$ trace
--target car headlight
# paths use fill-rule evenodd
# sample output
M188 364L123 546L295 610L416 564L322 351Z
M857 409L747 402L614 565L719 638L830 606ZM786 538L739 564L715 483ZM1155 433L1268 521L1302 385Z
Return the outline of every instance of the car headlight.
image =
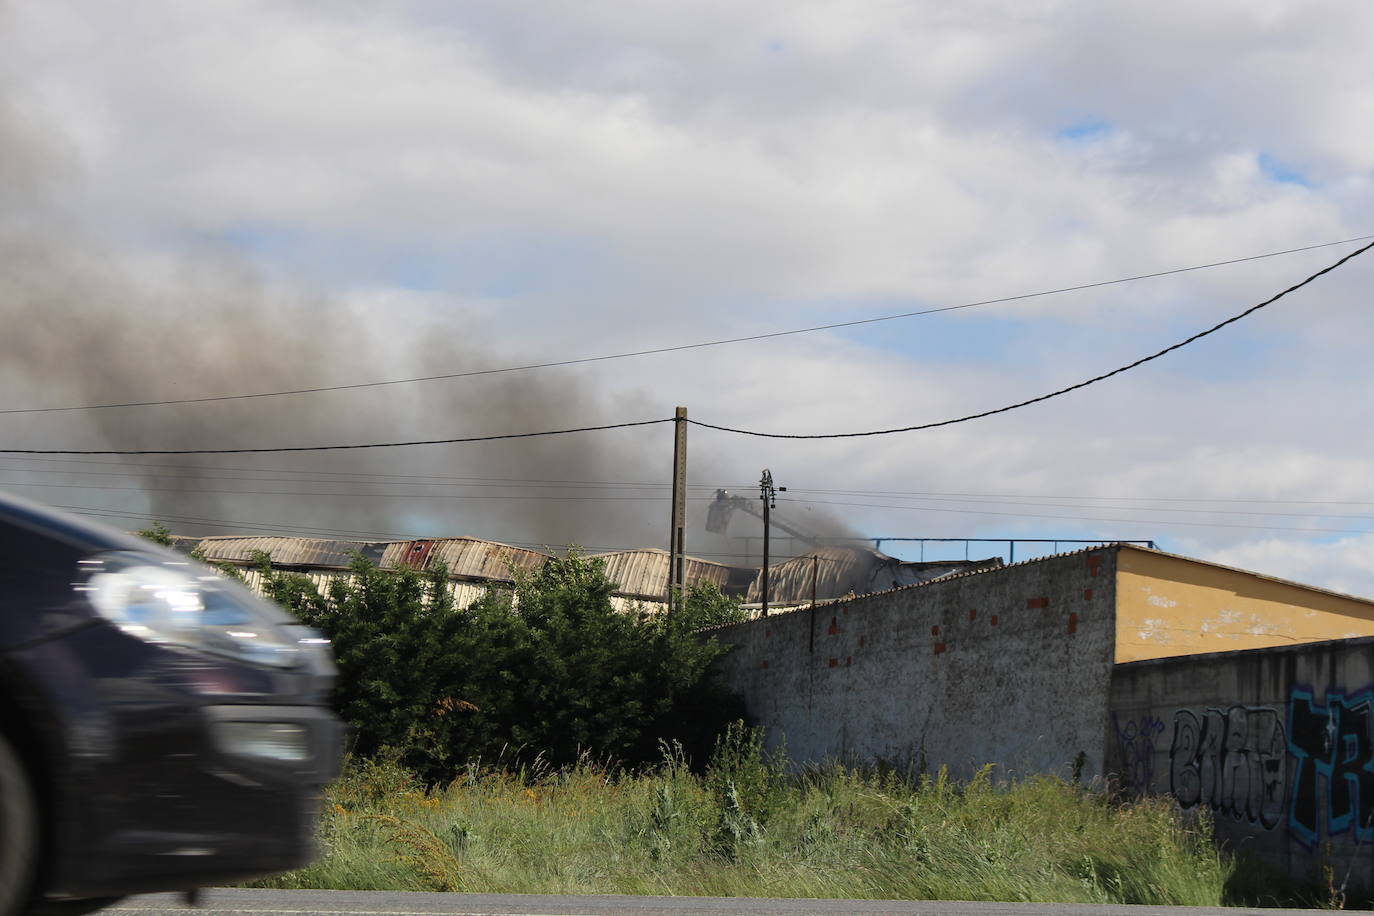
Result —
M319 636L312 631L304 638L298 633L306 628L289 626L255 597L207 569L189 561L175 561L138 553L109 553L80 562L87 575L75 587L84 594L95 611L127 633L149 642L180 646L251 663L283 668L296 665L303 645Z

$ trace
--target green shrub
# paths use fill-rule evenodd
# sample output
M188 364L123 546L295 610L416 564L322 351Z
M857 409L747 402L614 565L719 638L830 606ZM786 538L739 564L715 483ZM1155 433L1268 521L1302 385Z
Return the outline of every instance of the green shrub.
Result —
M739 618L739 605L712 588L691 588L677 613L618 612L610 602L617 585L606 577L604 563L574 553L516 577L513 589L492 589L466 609L454 608L446 569L386 571L357 556L347 578L335 579L324 596L307 577L273 570L267 556L257 556L267 595L331 638L340 672L335 705L356 732L355 752L364 758L387 751L429 781L446 780L471 760L505 760L508 764L535 752L552 767L570 766L589 752L631 767L655 761L661 740L679 740L689 753L700 753L739 708L709 677L712 662L726 649L714 639L700 636L701 627Z

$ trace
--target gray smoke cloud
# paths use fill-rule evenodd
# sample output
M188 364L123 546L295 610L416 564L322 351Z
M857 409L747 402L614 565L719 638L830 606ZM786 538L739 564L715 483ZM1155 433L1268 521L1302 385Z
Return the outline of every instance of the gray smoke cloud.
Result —
M292 293L265 281L232 253L201 249L134 271L121 250L83 234L54 201L61 181L70 180L13 113L0 108L0 310L7 326L0 338L0 410L207 397L450 373L532 361L470 337L461 317L442 320ZM76 459L0 458L0 486L44 500L104 514L113 523L132 528L144 514L183 534L271 533L345 537L466 535L541 546L582 545L588 549L667 546L672 428L663 426L465 445L292 454ZM144 449L241 448L371 442L501 434L663 417L672 409L633 394L608 397L574 369L549 370L296 396L112 409L0 414L0 439L13 447ZM761 525L736 518L729 538L704 532L707 490L693 490L688 551L708 559L746 561L756 550L741 535ZM691 483L712 487L733 482L699 449L689 448ZM805 530L829 537L853 536L838 519L806 513Z

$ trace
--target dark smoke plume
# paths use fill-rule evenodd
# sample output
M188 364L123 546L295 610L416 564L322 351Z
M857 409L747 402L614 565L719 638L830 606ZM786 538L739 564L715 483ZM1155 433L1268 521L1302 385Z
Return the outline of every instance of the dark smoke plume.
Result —
M0 108L0 384L0 409L205 397L448 373L526 361L530 356L486 346L466 333L461 315L424 323L376 306L370 310L275 289L233 256L200 249L155 270L128 268L120 252L60 218L51 198L57 184L39 143ZM466 535L541 546L582 545L588 549L667 546L672 431L668 426L471 445L288 455L97 459L105 463L0 458L0 486L42 500L104 513L113 524L136 528L140 515L161 520L177 534L270 533L349 537ZM319 394L155 407L0 415L0 440L12 447L148 449L264 447L438 438L560 428L668 416L672 408L631 395L608 399L574 370L540 370L526 373ZM704 533L705 502L695 502L690 513L689 552L720 561L739 553L743 541ZM698 450L692 453L692 482L714 486L729 483ZM806 519L811 529L831 537L850 534L830 518ZM758 526L745 518L732 524L732 534Z

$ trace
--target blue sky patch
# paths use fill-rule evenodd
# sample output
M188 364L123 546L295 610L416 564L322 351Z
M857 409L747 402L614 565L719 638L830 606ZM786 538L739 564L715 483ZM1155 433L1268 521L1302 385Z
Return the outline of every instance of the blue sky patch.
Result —
M1292 184L1307 188L1314 186L1304 173L1267 153L1261 152L1257 158L1258 164L1262 174L1266 179L1278 183Z
M1057 134L1060 139L1076 142L1087 142L1104 138L1113 131L1112 126L1106 122L1095 118L1090 118L1060 129Z

